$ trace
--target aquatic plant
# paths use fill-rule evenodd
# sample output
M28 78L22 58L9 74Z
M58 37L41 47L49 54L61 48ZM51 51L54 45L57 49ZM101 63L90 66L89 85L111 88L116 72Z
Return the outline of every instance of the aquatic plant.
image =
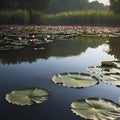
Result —
M101 62L102 66L111 67L117 67L117 65L112 61L103 61Z
M90 76L89 74L83 73L60 73L62 74L58 74L52 77L52 81L57 84L59 84L63 86L70 87L79 88L83 88L87 87L92 86L99 83L98 77L97 79L95 76Z
M111 67L97 66L91 66L87 68L87 71L100 74L102 75L103 74L120 74L120 69L118 68Z
M50 94L47 90L45 90L38 88L28 88L26 89L16 90L11 92L7 94L6 95L5 99L10 103L17 105L21 105L22 106L27 105L38 104L43 102L47 100L47 99Z
M81 99L74 102L72 102L71 107L72 112L76 114L76 115L86 119L95 120L115 120L119 118L120 118L120 105L110 100L101 98L88 98L84 99Z
M46 43L54 42L52 41L57 40L69 40L74 39L80 36L84 36L101 37L120 37L120 35L114 33L119 33L120 29L119 27L110 27L88 26L0 26L0 50L14 50L24 48L30 46L34 46Z
M120 74L111 74L107 75L103 75L101 76L101 80L106 83L118 86L120 86Z
M101 75L101 80L106 83L118 86L120 86L120 61L102 61L101 64L101 66L92 66L87 68L87 69L89 72L98 73Z

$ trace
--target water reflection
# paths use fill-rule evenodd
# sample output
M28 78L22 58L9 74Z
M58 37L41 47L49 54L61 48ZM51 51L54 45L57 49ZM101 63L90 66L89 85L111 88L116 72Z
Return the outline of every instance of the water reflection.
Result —
M7 51L0 51L0 63L5 64L19 64L23 62L27 62L31 63L36 61L38 59L48 59L50 57L62 57L75 56L80 54L86 51L89 47L94 48L98 47L100 45L105 44L105 41L111 41L107 44L110 46L110 51L105 51L107 52L111 55L113 55L117 58L120 59L120 54L118 52L120 49L119 45L120 43L119 38L107 38L89 37L80 37L73 40L65 41L56 41L52 43L41 45L46 49L40 50L35 51L33 47L29 48L26 48L21 50Z
M114 55L115 58L120 60L120 38L110 38L109 41L109 45L110 51L108 52L110 55Z
M0 52L0 58L2 63L5 64L17 64L23 62L28 62L30 63L35 61L39 58L43 59L47 59L52 56L59 57L73 56L78 55L83 52L89 47L96 47L104 42L106 40L93 38L89 38L81 37L83 38L78 38L74 40L66 41L57 41L53 43L44 45L45 49L43 50L36 51L32 48L28 48L21 50L12 51L8 51Z
M10 119L15 120L15 119L20 120L27 120L25 119L34 120L62 120L82 120L82 118L76 117L70 110L70 103L76 100L83 98L93 97L102 98L106 98L112 100L116 102L119 97L120 89L114 86L100 82L100 84L88 88L82 89L76 89L64 87L55 84L51 81L51 77L56 74L64 72L84 72L88 66L99 66L102 60L112 60L115 58L110 56L113 55L109 52L113 51L113 54L117 56L115 52L119 52L113 50L115 46L119 50L119 40L113 47L112 40L115 42L117 40L112 38L109 43L105 42L110 40L107 38L81 37L74 40L68 41L56 41L52 43L43 45L47 49L36 51L32 48L27 48L22 50L10 51L0 51L0 70L1 70L0 75L0 93L1 91L0 98L0 112L1 112L0 116L0 120L6 120ZM21 89L28 87L39 87L47 90L51 92L51 96L49 98L45 103L38 105L27 107L29 106L21 107L15 106L7 103L4 98L7 93L13 90ZM2 64L15 64L13 65L1 65ZM33 64L27 64L23 62L28 62ZM56 59L59 57L61 59ZM58 110L56 113L56 109Z

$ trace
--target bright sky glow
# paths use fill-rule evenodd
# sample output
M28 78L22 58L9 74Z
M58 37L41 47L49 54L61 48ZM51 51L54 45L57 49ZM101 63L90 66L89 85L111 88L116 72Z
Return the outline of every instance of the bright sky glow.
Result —
M105 5L109 5L109 0L89 0L89 2L95 1L99 1L99 3L103 3Z

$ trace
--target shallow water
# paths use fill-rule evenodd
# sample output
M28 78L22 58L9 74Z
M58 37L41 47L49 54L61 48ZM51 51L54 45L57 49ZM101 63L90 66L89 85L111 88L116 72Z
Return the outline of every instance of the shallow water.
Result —
M119 53L120 49L119 44L120 46L120 38L111 38L85 37L81 37L73 40L65 41L57 41L44 45L45 49L36 51L32 48L26 48L21 50L7 51L0 51L0 120L9 120L7 119L14 120L82 120L82 118L76 116L71 112L70 107L70 103L81 98L96 97L102 98L106 98L117 102L120 95L120 88L113 85L106 84L102 82L99 84L88 88L80 89L69 88L57 85L52 82L51 79L53 75L64 72L87 72L86 68L90 66L97 66L101 65L101 61L108 60L120 60L120 55ZM51 92L51 94L47 101L41 104L37 105L21 107L10 104L5 101L5 97L6 93L10 92L17 89L25 88L27 87L38 87L46 89Z

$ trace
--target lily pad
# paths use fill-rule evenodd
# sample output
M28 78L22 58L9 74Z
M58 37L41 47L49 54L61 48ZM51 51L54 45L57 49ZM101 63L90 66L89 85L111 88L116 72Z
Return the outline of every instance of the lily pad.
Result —
M106 99L92 98L88 98L86 99L81 99L72 103L71 106L71 108L72 112L76 114L76 115L86 119L95 120L115 120L119 118L120 118L120 105L112 101Z
M120 75L118 74L112 74L108 75L102 75L101 79L102 79L103 82L114 85L119 86L120 86Z
M102 70L101 66L91 66L87 68L87 71L95 73L97 73L101 74Z
M90 66L92 67L88 67L87 70L90 72L101 74L120 74L120 69L118 68L111 67L97 66Z
M120 68L120 61L105 61L101 62L102 67L103 66L110 67L115 67Z
M6 95L5 99L10 103L23 106L25 105L29 105L41 103L45 101L45 99L46 101L50 93L48 91L38 88L32 88L30 89L24 89L12 91L11 93L6 94Z
M92 86L99 83L98 77L97 79L95 76L90 76L89 74L83 73L60 73L62 74L58 74L52 77L52 81L57 84L59 84L63 86L70 87L79 88L83 88L87 87Z

